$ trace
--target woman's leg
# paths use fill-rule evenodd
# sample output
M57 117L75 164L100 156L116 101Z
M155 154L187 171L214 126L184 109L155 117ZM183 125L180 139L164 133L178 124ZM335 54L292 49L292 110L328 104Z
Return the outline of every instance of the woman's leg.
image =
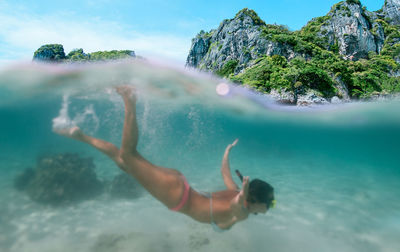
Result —
M138 141L138 127L136 117L136 99L135 90L129 87L123 86L117 88L117 92L122 96L125 106L125 118L123 132L121 149L119 151L125 170L138 180L153 196L170 208L175 207L180 201L184 192L184 182L181 177L182 175L179 171L154 165L141 156L137 149L136 149Z
M55 132L59 134L79 141L89 144L108 156L120 166L121 162L119 149L113 144L100 139L95 138L84 134L80 129L79 127L72 127L74 128L67 129L55 130Z
M116 88L117 92L120 94L124 102L125 110L125 117L123 129L123 133L120 154L122 156L137 155L137 149L136 151L138 140L138 128L136 118L136 95L134 92L133 88L126 86L121 86Z

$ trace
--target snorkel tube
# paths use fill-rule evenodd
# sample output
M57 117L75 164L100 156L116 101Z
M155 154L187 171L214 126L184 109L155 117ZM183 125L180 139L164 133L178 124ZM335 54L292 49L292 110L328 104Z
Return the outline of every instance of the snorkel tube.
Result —
M240 174L239 170L235 170L236 173L240 180L243 182L243 177L241 173Z

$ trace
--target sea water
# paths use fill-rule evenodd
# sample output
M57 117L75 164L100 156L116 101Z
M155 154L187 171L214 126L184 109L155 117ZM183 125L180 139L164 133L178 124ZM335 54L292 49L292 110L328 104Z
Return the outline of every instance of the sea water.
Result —
M4 68L0 72L0 251L205 251L377 251L398 252L400 247L400 104L398 100L305 107L290 107L278 105L270 98L210 75L160 63L136 61L93 65L55 65L21 64ZM215 233L209 224L198 223L186 216L169 210L148 194L133 200L115 199L106 194L93 199L60 207L39 204L14 188L14 178L28 167L34 167L38 156L70 152L93 158L97 176L104 181L109 181L120 172L117 166L106 156L89 146L53 133L54 128L66 128L77 125L87 134L120 145L124 116L122 99L116 94L114 87L123 84L134 85L138 94L137 116L139 127L139 152L154 164L177 169L185 175L193 189L204 191L215 191L225 189L220 169L224 148L238 137L239 143L231 150L230 161L231 169L239 169L243 175L268 181L275 188L276 208L236 224L229 232ZM241 182L235 177L236 184Z

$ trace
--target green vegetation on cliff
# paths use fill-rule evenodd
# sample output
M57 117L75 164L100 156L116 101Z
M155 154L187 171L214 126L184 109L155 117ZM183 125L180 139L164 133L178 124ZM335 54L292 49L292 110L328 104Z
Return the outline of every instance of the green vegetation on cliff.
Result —
M376 22L382 25L382 26L384 30L384 34L386 38L381 54L395 58L396 57L400 57L400 42L399 44L400 38L400 25L392 25L388 24L385 20L379 19L377 19Z
M238 64L239 62L236 60L229 60L220 70L215 73L221 76L228 76L232 74L233 74L234 70Z
M303 93L308 88L315 89L319 91L322 96L331 97L335 94L335 90L333 87L333 82L327 72L318 66L317 62L306 61L302 58L297 58L288 62L285 57L275 55L271 57L267 56L258 59L258 63L243 73L233 77L232 80L245 83L255 88L259 91L265 92L269 92L273 89L291 91L295 94Z
M400 70L398 65L390 56L375 55L371 55L369 60L360 60L355 62L344 60L337 55L328 52L321 51L321 54L317 55L310 60L306 60L302 57L298 57L288 62L286 58L278 55L271 56L265 56L256 60L255 65L245 70L244 72L230 78L233 81L246 84L262 92L270 92L272 89L290 91L297 95L303 93L308 89L317 90L323 97L330 98L333 96L341 96L335 86L335 82L338 78L346 85L349 90L349 95L354 98L368 98L373 95L380 93L386 94L396 92L400 92L400 77L389 76L393 73Z
M279 90L291 92L295 95L304 93L311 88L325 98L329 98L342 95L338 87L344 84L348 91L348 95L352 98L368 98L375 95L400 92L400 37L400 26L390 25L384 20L374 20L383 27L385 35L385 41L380 55L371 51L367 58L356 61L346 60L339 52L338 42L330 46L320 27L332 18L328 15L319 18L315 18L299 31L290 31L287 27L280 25L261 25L262 36L269 40L280 44L280 46L292 48L296 57L288 62L287 58L278 55L268 56L264 55L254 60L250 67L246 68L238 74L234 76L234 69L237 65L237 61L231 60L215 73L228 78L235 82L242 83L252 87L259 91L268 93L274 90ZM346 3L361 4L358 0L350 1Z

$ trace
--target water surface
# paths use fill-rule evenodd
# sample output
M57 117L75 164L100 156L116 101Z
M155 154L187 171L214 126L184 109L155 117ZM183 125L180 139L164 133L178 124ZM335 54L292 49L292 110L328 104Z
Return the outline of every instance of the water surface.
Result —
M70 66L37 65L25 64L2 69L0 73L0 200L0 249L4 251L244 251L399 251L400 221L400 154L400 102L396 101L346 104L311 108L281 107L269 98L235 86L230 86L228 94L221 96L216 93L216 87L225 81L208 75L152 62L135 62ZM251 216L247 221L236 224L228 233L215 233L208 224L197 223L188 217L168 210L148 194L132 200L116 199L105 193L94 199L58 207L39 204L14 188L14 177L27 168L35 166L38 156L50 154L71 152L93 158L97 176L103 181L109 181L121 172L108 158L89 146L54 134L51 128L78 125L88 134L120 145L124 114L122 101L112 88L122 84L133 84L138 90L137 116L140 130L139 151L155 164L180 170L195 189L206 191L223 190L224 186L220 171L221 159L226 146L238 137L240 143L231 151L231 168L240 170L245 175L266 180L274 186L278 206L264 215Z

